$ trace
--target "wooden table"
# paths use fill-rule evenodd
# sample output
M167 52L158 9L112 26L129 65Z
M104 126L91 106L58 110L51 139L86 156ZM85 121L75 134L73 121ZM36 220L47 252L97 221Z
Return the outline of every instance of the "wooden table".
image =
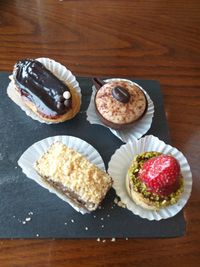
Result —
M14 63L21 58L30 57L35 58L43 56L52 58L64 64L77 75L88 76L103 76L124 77L129 76L145 79L155 79L160 81L164 97L165 107L170 129L172 144L183 152L187 158L191 166L194 181L192 195L184 210L185 218L187 222L187 231L185 237L168 239L136 239L99 242L92 240L0 240L0 266L72 266L192 266L200 266L200 182L199 178L200 168L199 160L200 152L200 92L199 88L200 80L200 2L196 0L155 1L151 0L141 1L125 1L116 0L88 1L84 0L68 1L51 0L37 1L17 1L1 0L0 5L0 71L11 71Z

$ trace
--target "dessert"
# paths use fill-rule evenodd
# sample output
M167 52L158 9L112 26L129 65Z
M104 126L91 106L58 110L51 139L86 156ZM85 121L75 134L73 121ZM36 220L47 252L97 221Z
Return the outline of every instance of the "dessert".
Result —
M69 198L75 205L85 209L88 212L95 210L99 205L112 185L112 180L110 176L106 173L93 164L88 161L85 157L76 151L66 146L60 142L54 142L50 147L46 153L42 155L40 159L36 161L35 166L34 166L39 175L49 184L56 190Z
M158 152L150 151L135 156L129 169L126 178L126 187L129 194L133 201L138 205L146 209L151 210L159 210L167 206L175 204L179 199L183 191L183 178L180 171L180 166L178 162L175 158L170 155L165 155Z
M14 67L12 78L15 88L19 94L24 104L35 113L38 117L47 122L62 122L70 119L74 117L78 112L80 108L80 96L73 87L69 84L67 84L62 81L41 63L39 61L32 59L25 59L17 62Z
M95 103L96 112L102 122L107 126L114 129L123 129L128 127L141 118L145 114L148 105L146 97L144 92L140 88L137 84L130 82L122 80L111 81L106 83L102 82L98 79L94 77L93 81L97 90L96 94L94 99Z

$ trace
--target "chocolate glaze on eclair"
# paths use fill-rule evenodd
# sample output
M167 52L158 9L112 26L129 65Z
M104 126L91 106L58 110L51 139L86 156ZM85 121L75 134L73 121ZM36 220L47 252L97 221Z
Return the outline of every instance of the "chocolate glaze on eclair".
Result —
M48 118L55 118L60 116L64 114L70 110L72 106L72 99L69 88L41 63L39 61L32 59L25 59L17 62L14 67L13 78L17 90L18 90L22 97L31 102L35 105L38 112Z

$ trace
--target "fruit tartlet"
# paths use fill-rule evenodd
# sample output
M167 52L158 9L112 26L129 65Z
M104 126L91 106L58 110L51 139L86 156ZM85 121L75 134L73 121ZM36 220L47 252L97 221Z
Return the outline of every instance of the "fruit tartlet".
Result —
M140 154L135 156L129 169L126 178L126 187L129 194L132 199L136 204L141 206L146 209L154 210L158 210L167 206L175 204L179 199L182 194L184 186L183 185L183 179L182 175L180 171L180 164L173 156L169 155L165 155L159 152L149 151L151 152L144 152Z
M108 172L113 180L113 187L121 201L125 204L127 209L131 211L136 215L149 220L157 220L166 219L175 216L186 204L190 196L192 188L192 174L187 160L184 155L180 151L152 135L148 135L138 140L136 139L132 139L114 152L108 165Z

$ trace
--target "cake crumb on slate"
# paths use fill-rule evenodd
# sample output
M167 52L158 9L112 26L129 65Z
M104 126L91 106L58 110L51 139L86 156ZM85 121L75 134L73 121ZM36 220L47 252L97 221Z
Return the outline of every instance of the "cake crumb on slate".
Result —
M126 206L121 200L116 197L114 200L114 203L118 205L119 207L126 208Z

